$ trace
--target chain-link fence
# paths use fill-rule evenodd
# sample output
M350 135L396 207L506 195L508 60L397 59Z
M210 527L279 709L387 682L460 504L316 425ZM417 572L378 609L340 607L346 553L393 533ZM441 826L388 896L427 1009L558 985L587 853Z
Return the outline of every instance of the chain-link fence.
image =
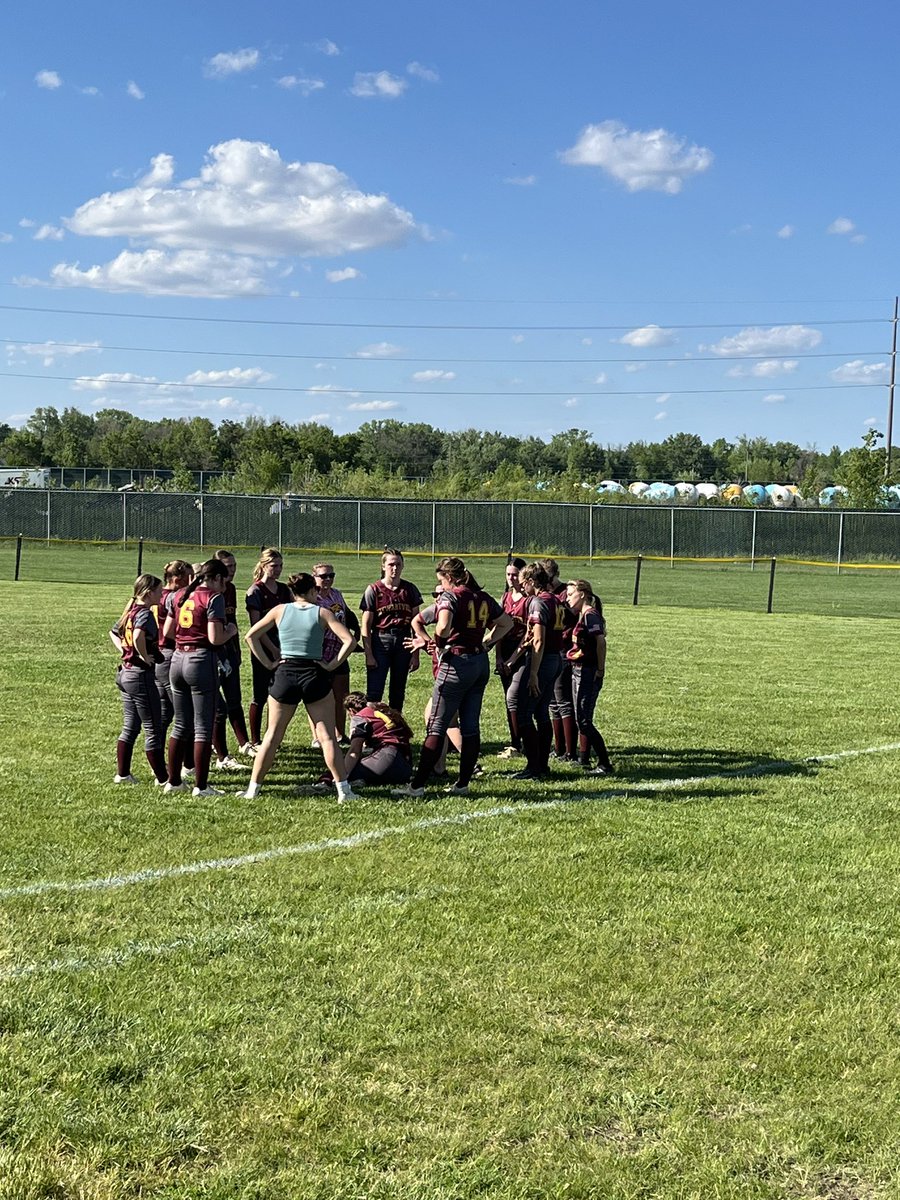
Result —
M773 557L837 564L900 562L900 513L795 511L511 502L341 500L205 494L42 490L13 488L0 490L0 537L126 544L141 539L177 546L273 546L358 552L380 550L386 545L428 553L537 553L588 558L622 555L682 559L767 559Z

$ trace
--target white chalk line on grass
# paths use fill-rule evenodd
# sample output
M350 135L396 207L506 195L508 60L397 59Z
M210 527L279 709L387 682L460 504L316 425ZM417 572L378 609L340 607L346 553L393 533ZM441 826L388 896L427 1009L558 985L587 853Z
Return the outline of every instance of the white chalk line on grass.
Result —
M424 818L402 825L389 826L292 846L278 847L239 856L210 859L82 880L41 881L0 889L0 900L59 893L69 894L117 889L139 884L217 871L237 869L285 858L336 850L351 849L391 838L442 827L462 826L473 822L537 811L547 811L577 803L637 797L643 794L685 789L721 779L751 777L783 771L793 767L892 752L900 750L900 742L807 757L797 760L780 760L698 776L651 780L626 788L621 787L588 793L575 793L545 801L525 801L447 815Z

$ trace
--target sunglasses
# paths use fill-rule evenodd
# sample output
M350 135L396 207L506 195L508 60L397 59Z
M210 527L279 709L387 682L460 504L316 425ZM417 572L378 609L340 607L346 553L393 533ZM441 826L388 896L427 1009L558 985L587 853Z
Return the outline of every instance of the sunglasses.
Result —
M333 579L335 576L335 572L328 573L322 573L317 575L316 578L323 579Z

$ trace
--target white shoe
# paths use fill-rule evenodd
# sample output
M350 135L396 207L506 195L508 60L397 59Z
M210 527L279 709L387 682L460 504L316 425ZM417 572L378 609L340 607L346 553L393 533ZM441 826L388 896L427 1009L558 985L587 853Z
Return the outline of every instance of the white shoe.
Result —
M393 788L390 795L394 798L422 798L425 794L425 787L416 788L410 784L406 784L401 786Z
M321 744L318 739L313 739L311 743L311 748L316 749L321 749Z
M167 783L167 780L159 780L154 776L152 780L153 786L160 788L164 787Z
M177 784L173 784L167 781L163 786L163 790L164 794L170 794L176 792L181 792L186 790L186 783Z
M208 786L202 789L196 786L192 790L192 797L197 798L208 798L220 796L224 794L221 790Z
M193 781L195 777L195 768L183 768L181 774L182 782L188 782Z
M352 791L337 795L337 802L340 804L361 799L362 798Z
M497 753L498 758L507 760L517 758L522 756L522 752L518 749L512 746L508 746Z
M227 756L223 759L217 759L214 765L216 770L223 770L231 771L247 769L248 764L242 764L231 756Z
M454 783L443 788L443 793L450 795L466 796L469 795L469 785L461 785L458 783Z
M260 747L250 742L248 742L238 747L238 753L251 758L255 758L259 751Z
M115 774L112 782L117 785L122 784L135 785L139 784L139 780L131 774L123 775Z

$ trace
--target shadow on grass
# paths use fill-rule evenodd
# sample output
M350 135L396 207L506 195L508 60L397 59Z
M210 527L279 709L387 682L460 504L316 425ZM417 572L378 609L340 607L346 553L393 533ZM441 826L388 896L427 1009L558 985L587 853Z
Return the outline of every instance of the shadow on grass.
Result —
M630 782L706 777L751 777L759 775L785 775L807 777L815 773L816 764L801 760L793 760L717 747L684 747L675 749L640 745L617 748L614 752L618 780Z

